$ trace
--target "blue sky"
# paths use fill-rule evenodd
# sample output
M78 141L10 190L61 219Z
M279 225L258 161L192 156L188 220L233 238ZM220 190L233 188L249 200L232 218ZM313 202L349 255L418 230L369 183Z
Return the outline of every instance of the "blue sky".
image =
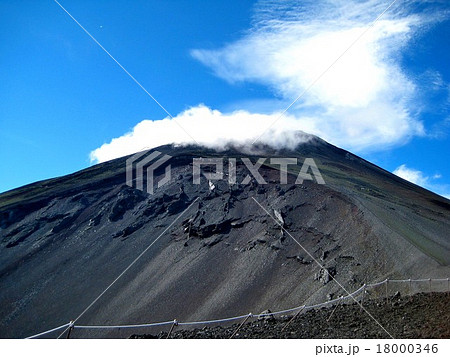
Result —
M389 5L390 1L285 1L280 5L273 1L100 1L60 0L61 4L160 102L175 119L176 123L53 1L4 1L0 2L0 153L0 192L39 180L71 173L95 163L168 142L187 142L191 140L217 147L227 140L246 141L257 138L276 146L295 143L294 130L302 130L316 134L381 166L442 195L450 196L450 166L448 160L450 149L450 82L449 9L445 1L397 1L372 27L367 28ZM361 35L360 39L308 90L309 85ZM280 120L280 115L304 90L308 89Z

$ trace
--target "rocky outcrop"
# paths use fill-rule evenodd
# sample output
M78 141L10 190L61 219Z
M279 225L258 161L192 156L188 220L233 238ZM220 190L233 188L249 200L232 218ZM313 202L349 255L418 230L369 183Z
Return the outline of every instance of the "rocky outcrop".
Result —
M334 277L336 274L336 268L334 267L330 267L328 268L321 268L318 273L315 274L314 279L319 281L323 283L324 285L331 281Z
M127 186L124 186L119 193L116 200L113 204L110 212L108 218L111 222L115 222L123 218L124 214L128 211L134 208L136 204L144 200L146 197L144 193L140 191Z
M293 151L277 152L267 148L257 148L267 157L274 154L283 157L314 157L326 183L321 185L305 180L302 185L294 185L296 174L288 174L288 185L279 185L279 170L263 165L259 171L268 185L259 185L253 180L247 185L241 184L249 172L243 164L237 164L237 184L229 184L226 179L210 183L203 175L199 185L194 185L192 178L192 157L239 156L243 153L231 150L221 153L196 147L164 147L157 149L172 156L171 164L173 180L150 195L126 185L125 158L95 166L72 175L32 185L0 195L0 337L24 337L73 319L141 253L151 246L129 271L82 317L85 324L102 324L179 319L206 319L258 311L291 308L307 300L311 303L342 295L338 285L329 282L334 278L350 289L357 289L361 284L391 277L420 277L424 270L431 276L448 276L448 235L450 220L445 199L407 183L364 161L346 160L344 152L327 144L316 142ZM85 337L117 337L124 332L77 331ZM254 163L257 157L247 154Z

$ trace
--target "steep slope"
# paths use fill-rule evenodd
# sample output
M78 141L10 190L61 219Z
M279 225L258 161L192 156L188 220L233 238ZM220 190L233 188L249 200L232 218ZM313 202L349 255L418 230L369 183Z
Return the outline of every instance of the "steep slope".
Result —
M84 324L110 324L141 323L173 319L196 320L286 308L306 302L324 301L328 294L339 295L344 293L331 278L331 274L350 291L363 283L391 277L448 277L450 261L450 201L397 177L356 156L314 137L293 151L285 150L277 151L267 147L235 148L220 152L194 146L184 147L165 146L155 149L171 156L172 180L150 195L126 185L125 158L115 160L63 177L35 183L0 195L0 337L23 337L67 322L76 317L156 238L167 229L158 241L79 321ZM260 186L253 180L248 184L240 184L249 173L241 157L247 157L254 163L261 157L272 158L277 157L298 158L301 164L305 158L314 158L325 181L325 186L310 180L294 184L301 166L289 166L288 184L279 184L280 169L268 161L258 170L269 184ZM215 188L211 190L208 181L203 176L200 185L193 184L192 160L196 157L236 158L237 184L230 185L226 179L214 182ZM284 228L303 245L326 270L322 268L290 238L254 199L270 213L283 221ZM115 333L99 331L84 336L105 337ZM193 201L192 205L173 226L169 226ZM155 183L165 175L157 170Z

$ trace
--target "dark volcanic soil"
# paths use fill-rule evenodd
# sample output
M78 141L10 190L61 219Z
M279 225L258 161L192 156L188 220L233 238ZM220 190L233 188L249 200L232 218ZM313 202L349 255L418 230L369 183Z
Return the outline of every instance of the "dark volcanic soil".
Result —
M263 311L268 308L277 311L304 304L312 305L343 294L333 278L352 292L364 284L392 279L422 279L422 285L413 283L400 287L389 284L389 293L399 290L402 294L423 291L424 279L435 278L446 279L450 274L450 201L404 180L350 153L333 146L318 138L311 138L293 150L277 150L258 145L250 148L232 148L219 152L199 146L164 146L157 148L158 153L170 156L171 180L160 187L167 174L163 165L154 172L154 192L150 195L138 189L137 171L132 175L131 188L126 163L131 157L118 158L63 177L42 181L0 194L0 338L21 338L54 328L75 319L89 306L79 323L85 325L114 325L141 324L156 321L198 321ZM159 328L146 330L76 329L75 338L108 338L127 337L133 333L158 333ZM194 178L194 161L197 157L224 161L223 179L211 180L204 175L217 171L213 165L202 166L199 185ZM301 167L307 158L314 159L326 184L304 177ZM266 184L253 180L246 162L257 163L262 157L265 163L257 171ZM284 182L280 166L271 159L291 158L300 165L289 165ZM435 282L429 291L442 291L442 283ZM235 173L229 170L231 159L235 162ZM347 334L353 338L357 323ZM107 293L102 293L114 281Z
M312 310L300 315L281 331L286 324L293 317L289 316L248 322L236 333L235 338L389 338L386 332L362 310L359 305L355 303L350 305L343 305L316 310ZM364 308L395 338L450 338L450 293L420 293L413 296L392 298L387 303L386 299L368 301L364 303ZM229 338L241 323L228 327L205 327L201 329L173 331L169 338ZM129 338L167 338L167 331L163 331L156 336L152 335L133 335Z

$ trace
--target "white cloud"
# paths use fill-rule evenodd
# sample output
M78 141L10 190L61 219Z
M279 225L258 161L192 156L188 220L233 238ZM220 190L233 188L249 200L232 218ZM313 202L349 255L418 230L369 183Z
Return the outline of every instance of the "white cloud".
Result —
M307 24L303 21L282 23L270 28L254 32L241 40L218 50L193 50L192 55L206 65L212 67L217 75L230 82L241 81L255 81L271 86L284 97L294 99L333 63L364 30L367 24L350 24L345 21L323 21L319 19ZM309 105L313 104L351 107L355 108L364 107L386 94L394 94L401 97L408 97L415 88L398 67L389 61L406 42L406 35L412 31L413 18L400 20L390 20L380 21L355 44L306 94L303 101ZM397 42L397 46L392 46L393 42Z
M198 143L221 147L228 141L243 142L252 141L264 133L261 141L277 146L293 146L305 137L297 137L293 131L299 130L317 135L332 143L353 151L381 150L407 142L413 135L424 135L424 127L415 115L416 89L414 82L398 65L400 52L412 37L430 20L430 16L406 14L405 3L396 10L391 9L288 111L267 133L263 131L278 119L285 108L275 107L270 111L253 106L251 111L220 112L200 104L176 115L175 120L145 120L136 125L132 131L101 146L91 153L91 161L100 162L135 152L145 147L155 147L162 144L193 142L177 124L181 125ZM214 70L217 75L231 83L238 82L256 82L270 87L287 106L351 44L384 9L388 5L377 1L354 1L330 0L325 2L309 1L300 2L294 1L265 1L257 4L252 28L240 40L215 50L193 49L192 56Z
M425 187L429 181L429 177L424 175L421 171L409 168L404 164L403 164L397 168L393 171L394 174L404 179L420 186L421 186Z
M383 11L386 4L375 1L333 1L309 2L298 5L294 2L261 2L254 26L243 38L220 49L210 50L195 49L191 52L192 56L214 70L215 74L231 83L249 81L270 86L281 97L292 101L307 89L305 95L289 112L298 117L308 116L314 118L322 136L336 144L353 150L378 149L403 143L412 136L425 134L422 123L415 119L414 110L418 108L413 100L416 90L414 83L402 70L398 64L400 52L407 44L409 39L428 21L425 16L409 15L391 9L368 31L309 89L308 88L360 35L375 18Z
M213 110L203 105L188 109L181 113L172 120L167 118L162 120L145 120L136 125L132 131L103 145L90 153L90 157L92 162L103 162L118 157L134 153L143 149L171 143L183 144L193 142L189 134L195 139L198 144L216 148L225 148L231 142L242 144L253 142L261 133L260 127L266 128L279 117L280 113L268 114L253 114L246 111L236 111L228 114L224 114L217 110ZM274 147L288 147L293 148L301 141L307 140L307 136L298 132L300 126L307 128L309 132L314 132L313 121L308 122L308 118L303 119L304 124L299 126L299 120L289 115L285 115L282 119L282 125L273 128L264 134L262 141Z
M437 183L434 181L442 178L442 174L435 174L431 177L424 174L422 171L411 168L409 168L404 164L402 164L393 171L394 174L406 180L423 187L440 195L450 200L450 189L449 185Z

